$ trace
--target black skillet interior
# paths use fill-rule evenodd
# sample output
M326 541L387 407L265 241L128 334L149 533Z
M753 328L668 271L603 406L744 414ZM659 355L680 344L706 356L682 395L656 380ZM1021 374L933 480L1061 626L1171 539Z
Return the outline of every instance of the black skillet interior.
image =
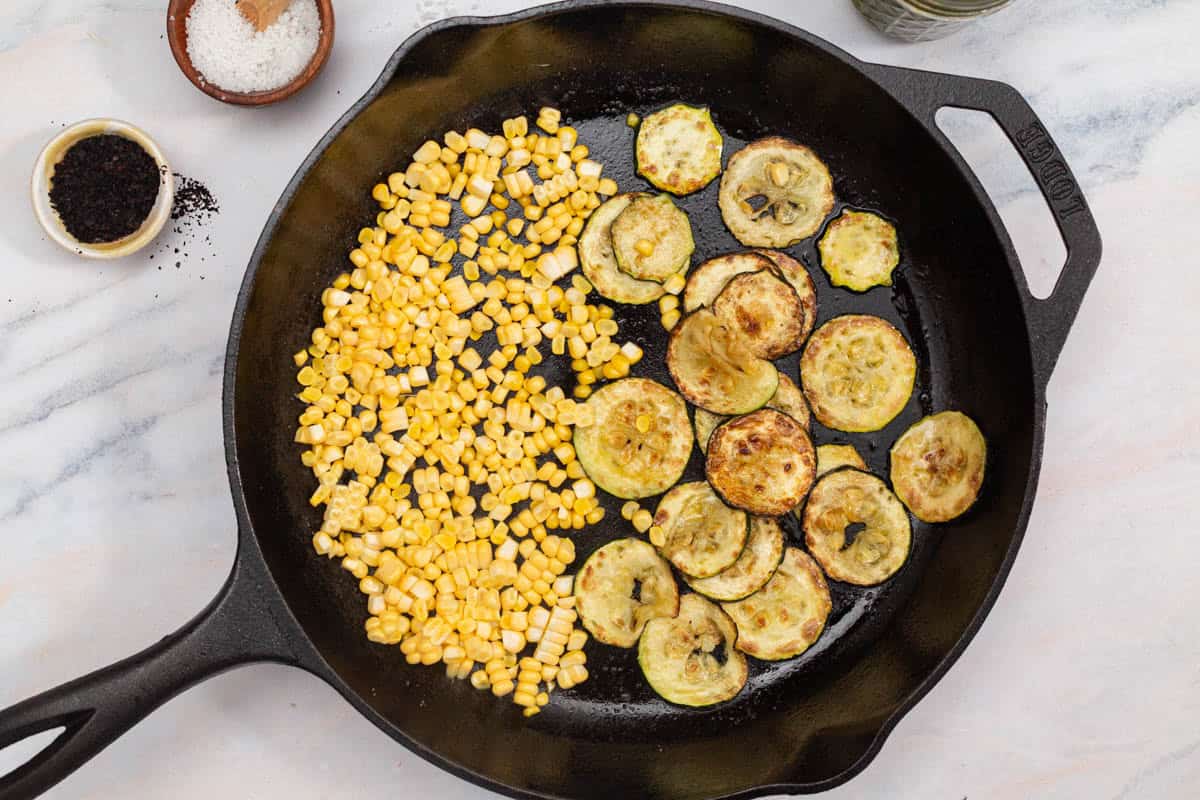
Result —
M571 797L716 797L783 783L816 788L855 765L893 713L968 631L1021 528L1027 485L1038 458L1037 399L1024 316L1006 247L961 171L907 110L856 68L815 44L753 22L687 9L586 7L497 27L449 26L417 42L386 86L330 144L298 187L261 259L242 330L233 397L236 448L249 516L267 563L289 606L330 668L332 681L385 729L458 772L502 790ZM375 217L369 187L406 161L424 139L471 126L497 131L503 118L558 106L623 190L648 188L634 173L627 111L645 113L675 100L710 106L726 137L726 158L745 141L764 135L786 135L812 146L829 164L840 204L877 210L894 220L901 234L902 260L895 286L856 295L830 286L817 261L812 240L789 250L809 264L817 286L820 322L849 311L877 314L895 323L912 342L920 364L917 392L901 416L878 434L845 436L814 425L816 443L847 441L856 444L875 473L887 476L887 448L907 425L929 411L956 407L975 417L991 444L988 479L977 507L954 524L916 526L913 556L897 577L880 587L862 590L833 582L834 612L820 642L801 658L776 664L753 662L750 684L734 701L709 710L687 710L664 703L646 686L631 652L589 644L590 681L556 697L545 713L526 723L511 704L447 679L440 669L406 666L396 649L369 644L361 631L366 607L354 581L334 563L314 556L309 541L320 517L306 502L314 483L291 439L298 411L291 357L319 321L319 293L345 265L356 231ZM740 248L719 218L715 184L682 201L697 234L696 261ZM671 384L662 365L663 335L654 306L617 308L623 334L645 346L647 357L634 372ZM608 496L606 521L576 538L581 558L605 541L632 533ZM780 365L797 378L795 358Z

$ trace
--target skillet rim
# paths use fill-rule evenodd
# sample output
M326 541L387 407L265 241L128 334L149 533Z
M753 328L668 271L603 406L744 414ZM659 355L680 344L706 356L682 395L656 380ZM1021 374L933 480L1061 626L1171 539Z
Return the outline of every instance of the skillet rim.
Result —
M393 739L438 768L478 786L514 797L547 800L562 797L507 784L465 767L416 740L368 704L321 655L289 605L261 549L244 494L237 448L235 412L238 357L244 324L259 267L297 190L334 140L385 90L410 52L425 39L454 28L482 29L511 25L572 11L607 8L677 10L723 16L770 29L801 41L842 61L894 99L909 117L926 131L960 173L994 230L1019 294L1029 295L1027 280L1007 231L988 194L961 154L944 135L937 135L883 79L889 69L902 69L860 60L843 49L803 29L764 14L708 0L563 0L497 16L463 15L438 20L415 31L398 46L368 90L339 117L299 165L270 212L251 255L240 286L231 321L223 371L222 416L227 470L238 527L235 571L246 559L257 563L274 595L271 599L279 620L290 622L290 637L301 651L298 666L327 682L365 717ZM1006 553L980 606L950 650L880 724L870 744L850 767L831 777L812 783L784 782L756 785L711 800L746 800L772 793L813 794L833 789L855 778L873 761L900 720L945 676L977 634L1006 582L1025 535L1035 496L1043 453L1046 416L1046 377L1039 378L1027 303L1021 301L1033 393L1031 453L1023 500Z

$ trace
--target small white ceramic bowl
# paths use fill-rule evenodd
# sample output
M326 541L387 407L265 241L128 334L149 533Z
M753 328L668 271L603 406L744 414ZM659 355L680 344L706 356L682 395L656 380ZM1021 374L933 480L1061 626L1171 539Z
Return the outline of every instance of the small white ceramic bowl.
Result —
M174 179L166 160L156 143L142 129L117 119L99 118L79 122L64 129L45 146L37 159L31 179L31 197L35 215L48 236L64 248L78 255L98 259L110 259L129 255L143 248L156 237L170 217L175 191ZM99 134L116 134L136 142L155 160L160 172L160 187L155 203L146 219L138 230L128 236L113 242L90 244L80 242L68 233L50 201L50 183L54 168L71 146L82 139Z

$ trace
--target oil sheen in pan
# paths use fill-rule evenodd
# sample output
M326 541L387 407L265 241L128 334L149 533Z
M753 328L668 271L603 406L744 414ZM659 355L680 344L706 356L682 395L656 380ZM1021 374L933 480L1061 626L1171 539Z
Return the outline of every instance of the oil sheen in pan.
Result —
M753 714L749 696L779 691L785 677L835 670L859 652L890 619L870 612L874 606L897 608L913 589L936 542L935 528L913 520L913 546L908 562L896 576L881 586L862 588L830 581L833 608L823 635L811 649L795 659L779 662L750 661L751 671L747 687L734 700L706 709L689 709L687 714L663 714L669 706L646 685L636 661L636 651L588 644L589 670L605 679L587 682L569 692L559 692L538 720L541 727L569 727L569 716L585 712L598 726L595 736L648 741L671 733L694 715L718 715L732 724ZM865 313L880 316L898 327L912 345L919 364L914 394L900 415L881 431L865 434L847 434L826 429L814 420L811 431L816 444L847 442L856 445L872 472L886 479L890 444L909 426L931 410L931 371L918 309L923 305L905 275L918 255L906 249L904 230L900 230L901 260L890 287L878 287L862 294L832 287L820 264L816 244L820 234L786 250L809 267L818 296L818 325L843 313ZM657 108L615 109L610 115L571 121L590 148L593 157L605 165L605 175L616 179L622 191L654 191L653 187L636 175L632 157L635 133L624 121L629 110L647 114ZM695 194L674 201L690 215L696 246L693 264L718 255L745 249L724 227L717 203L720 178ZM657 305L631 306L615 304L622 337L636 341L646 352L634 373L673 386L664 366L667 337L660 324ZM617 536L613 525L629 527L619 516L621 501L601 493L608 516L603 524L575 535L580 564L595 548ZM847 206L888 216L886 208L874 208L871 188L861 189L839 166L831 163L838 203L829 219L833 219ZM719 108L713 113L724 137L724 161L747 143L721 126ZM695 449L682 481L703 479L703 459ZM777 360L777 368L798 382L799 353ZM794 517L782 520L791 546L803 547L803 537ZM568 368L557 366L546 373L548 380L571 381ZM642 500L643 507L654 509L659 497ZM569 118L569 102L561 105Z

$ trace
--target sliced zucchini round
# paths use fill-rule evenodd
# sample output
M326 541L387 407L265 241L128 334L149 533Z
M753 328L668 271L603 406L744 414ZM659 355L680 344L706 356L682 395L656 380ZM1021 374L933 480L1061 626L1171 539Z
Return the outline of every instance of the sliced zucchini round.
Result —
M808 430L811 424L809 408L803 394L793 381L785 375L780 372L779 377L779 385L775 394L767 404L767 408L772 408L790 416Z
M596 550L586 561L576 577L574 589L579 616L583 624L596 640L615 646L629 648L634 646L647 623L652 619L675 616L679 608L678 588L669 566L648 543L637 539L627 538L611 542Z
M853 445L845 444L829 444L816 446L817 469L816 473L818 479L831 471L844 467L850 467L865 471L867 470L866 463Z
M802 654L820 637L832 607L831 595L823 575L814 560L798 548L787 548L780 564L764 587L747 598L721 605L734 621L738 631L737 648L760 660L782 660Z
M702 308L682 319L671 332L666 355L667 368L680 391L694 405L719 414L740 414L760 408L767 403L777 390L779 379L777 370L771 362L754 356L742 338L718 320L710 309Z
M844 287L853 291L865 291L875 286L888 286L892 283L891 274L900 261L896 230L891 223L872 213L846 210L829 224L819 242L822 265L834 286Z
M765 256L772 261L778 273L792 286L805 310L804 320L803 337L807 337L815 324L817 311L817 303L815 289L810 273L803 263L783 252L775 250L756 250L755 252Z
M722 323L740 332L754 354L764 359L774 359L799 350L804 341L806 313L805 309L793 288L771 269L737 275L729 281L711 306L714 313Z
M586 426L576 424L573 442L580 465L597 486L620 498L636 499L659 494L675 484L681 476L691 455L691 437L685 434L689 426L685 401L676 393L654 381L642 378L626 378L607 385L595 392L586 402L593 412L593 423Z
M734 564L745 546L748 537L749 519L745 512L725 505L705 480L676 485L662 497L653 519L654 524L662 528L665 542L659 549L661 554L685 574L699 578L706 578L717 574Z
M678 615L673 618L658 618L648 624L639 644L638 660L647 681L655 692L669 702L680 705L697 707L711 705L731 699L741 691L748 678L748 665L743 655L736 649L737 630L732 620L720 607L696 594L682 596Z
M584 274L598 292L608 299L627 304L645 304L655 301L665 293L663 286L658 282L638 280L622 272L618 267L612 244L611 227L614 220L633 200L641 195L631 193L614 196L594 210L578 241L578 252L581 266Z
M677 104L646 116L641 122L636 141L637 172L658 188L676 195L685 195L699 190L709 183L720 173L723 138L714 124L709 109Z
M694 426L697 445L702 453L706 453L708 441L712 433L727 417L710 412L702 408L697 407L694 411Z
M689 313L703 306L710 306L731 279L738 275L770 268L773 262L763 254L755 252L747 252L720 256L707 260L690 272L683 295L684 310Z
M695 591L717 601L730 601L739 600L757 591L764 586L774 573L783 556L785 539L782 527L774 518L752 517L750 523L750 533L744 548L733 565L713 576L705 578L685 577L686 582Z
M685 212L675 206L670 197L666 194L655 196L639 196L616 216L611 226L612 244L619 269L635 279L662 282L674 274L686 271L695 247L690 222ZM644 248L648 243L650 250L649 255L639 250L639 245Z
M853 469L840 469L817 480L801 517L808 550L832 579L863 586L878 584L893 575L907 559L911 544L911 525L905 508L882 480L868 473ZM847 528L863 526L847 545Z
M790 416L808 430L811 423L808 405L801 391L792 380L782 373L779 373L776 393L766 405L767 408L772 408ZM707 445L713 431L729 417L712 413L697 407L694 412L694 425L698 447L702 453L707 453Z
M759 410L720 425L710 438L706 460L706 474L711 484L728 504L762 516L780 516L794 509L809 491L815 474L815 452L810 438L802 426L789 416L772 409Z
M881 318L865 315L847 315L834 318L817 329L810 338L801 358L800 371L804 392L817 419L827 427L850 432L865 432L881 429L899 414L911 397L916 373L916 360L908 343L897 329Z
M720 185L719 204L725 224L739 241L748 246L774 248L787 247L814 234L834 207L834 196L832 178L826 165L807 147L781 137L769 137L749 144L730 158Z
M970 417L957 411L944 411L924 418L908 429L893 446L890 453L890 471L892 483L900 499L918 519L928 522L941 522L953 519L965 512L976 500L983 481L986 461L986 442L978 427Z

